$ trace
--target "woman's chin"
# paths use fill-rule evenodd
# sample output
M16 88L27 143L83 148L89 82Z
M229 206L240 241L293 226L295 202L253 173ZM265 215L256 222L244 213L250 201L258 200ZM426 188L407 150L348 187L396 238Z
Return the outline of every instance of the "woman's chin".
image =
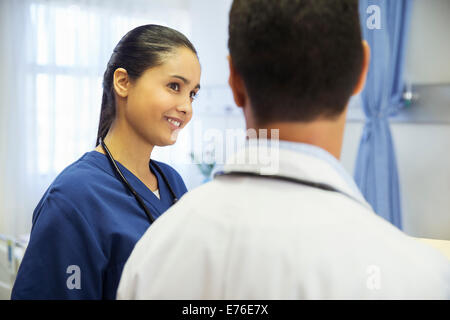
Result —
M166 145L166 146L170 146L175 144L176 143L176 139L175 141L168 142Z
M168 140L165 139L164 141L160 141L160 142L154 144L154 146L163 147L167 146L171 146L171 145L175 144L176 141L172 141Z
M178 135L181 130L182 129L177 129L173 131L172 132L172 133L170 137L171 144L173 144L177 141Z
M154 145L161 147L167 146L170 146L176 143L176 137L175 140L172 136L168 136L170 137L163 139L158 143Z
M153 140L153 145L161 147L168 146L175 144L177 140L179 132L182 130L180 129L176 129L166 135L157 137L159 138L157 140L156 142L155 139L151 139Z

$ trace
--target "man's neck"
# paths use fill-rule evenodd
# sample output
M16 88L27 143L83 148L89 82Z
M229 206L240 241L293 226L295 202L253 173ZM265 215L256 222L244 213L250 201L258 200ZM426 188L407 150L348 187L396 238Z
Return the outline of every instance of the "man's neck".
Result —
M292 122L277 122L262 126L256 129L257 133L259 133L259 129L267 129L267 138L271 139L271 130L278 129L279 139L286 141L304 143L317 146L327 151L339 160L341 153L345 123L345 114L343 119L333 120L317 120L308 123Z

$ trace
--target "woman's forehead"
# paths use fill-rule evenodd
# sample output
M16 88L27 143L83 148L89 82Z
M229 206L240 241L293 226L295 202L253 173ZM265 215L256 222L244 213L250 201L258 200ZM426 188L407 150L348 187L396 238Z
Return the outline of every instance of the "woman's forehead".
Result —
M196 54L187 48L182 47L177 49L173 52L169 54L163 59L163 63L159 66L161 71L170 74L174 73L179 75L191 81L199 81L201 71L200 64L196 55Z

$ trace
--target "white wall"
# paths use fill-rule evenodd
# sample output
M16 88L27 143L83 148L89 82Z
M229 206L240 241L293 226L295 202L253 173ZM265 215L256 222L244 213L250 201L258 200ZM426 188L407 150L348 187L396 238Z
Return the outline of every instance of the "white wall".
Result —
M406 77L414 83L427 84L446 83L450 83L450 43L449 39L450 25L450 0L415 0L412 13L412 21L410 29L409 48L406 63Z
M403 215L403 226L406 233L412 236L450 240L450 125L426 125L402 123L391 123L392 134L395 146L398 165ZM356 157L363 126L363 122L349 122L346 127L341 161L347 170L353 175Z
M214 86L223 86L227 84L228 76L228 64L226 58L228 54L227 37L228 39L228 15L232 0L190 0L190 9L192 20L192 32L191 39L198 52L200 61L202 68L202 77L201 82L209 87Z

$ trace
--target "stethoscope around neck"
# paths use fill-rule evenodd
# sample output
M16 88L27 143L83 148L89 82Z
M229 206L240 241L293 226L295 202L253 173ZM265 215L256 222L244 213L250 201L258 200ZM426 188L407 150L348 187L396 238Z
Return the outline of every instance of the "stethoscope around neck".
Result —
M103 140L104 139L100 139L100 143L103 149L106 154L109 161L119 178L122 182L128 189L132 193L136 200L143 209L151 224L155 221L148 208L145 204L143 200L127 180L120 169L117 165L112 155ZM173 198L173 205L178 201L177 197L175 193L171 187L166 177L160 168L155 162L150 159L149 166L150 170L150 164L153 164L154 168L158 171L168 188Z
M288 182L297 184L326 191L337 193L343 195L357 203L367 208L366 204L353 196L338 189L328 184L312 181L287 176L279 175L271 175L261 174L256 172L246 171L226 171L222 170L218 171L214 174L214 177L226 176L245 177L263 178Z

